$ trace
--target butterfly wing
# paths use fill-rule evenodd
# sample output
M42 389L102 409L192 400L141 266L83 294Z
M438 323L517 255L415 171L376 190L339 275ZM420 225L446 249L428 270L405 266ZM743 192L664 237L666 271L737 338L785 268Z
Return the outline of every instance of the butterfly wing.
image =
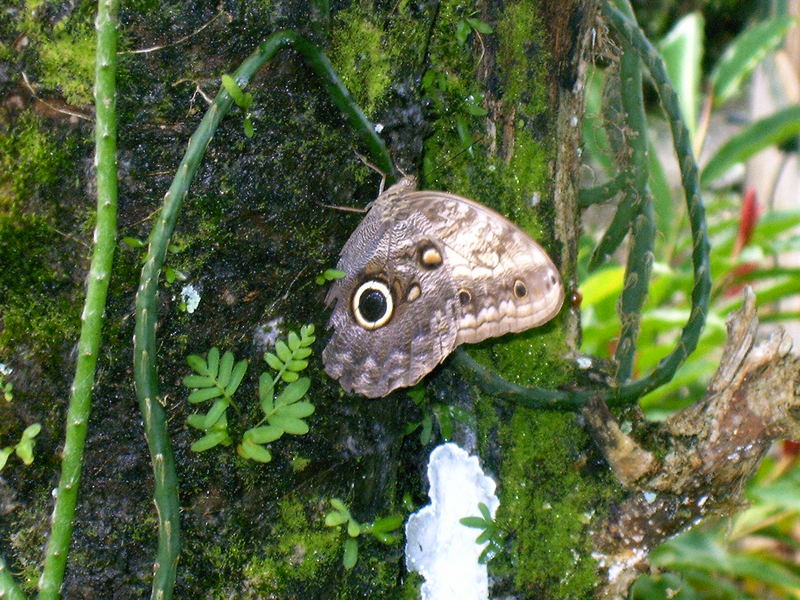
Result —
M377 201L344 247L337 268L347 273L346 277L333 283L326 299L327 304L335 303L329 323L333 332L322 356L326 372L339 381L343 388L370 397L384 396L396 388L414 385L448 355L456 346L458 314L455 285L444 268L420 268L420 245L427 243L429 236L424 233L431 226L421 214L400 218L393 214L392 207ZM370 322L366 293L379 298L388 294L387 309L391 313L385 323L371 329L385 314ZM364 308L364 317L359 320L360 303Z
M434 226L435 235L443 243L450 275L457 287L459 318L457 343L475 343L488 338L526 330L546 323L558 314L564 299L564 289L559 272L543 248L517 226L498 213L474 201L447 193L422 191L406 194L407 210L422 212Z

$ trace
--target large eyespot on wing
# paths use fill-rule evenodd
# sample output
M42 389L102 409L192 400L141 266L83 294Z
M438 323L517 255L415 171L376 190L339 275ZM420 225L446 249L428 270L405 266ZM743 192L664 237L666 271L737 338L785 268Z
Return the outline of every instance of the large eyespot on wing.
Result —
M368 279L357 287L353 295L350 308L354 319L358 325L368 330L375 330L389 322L394 312L394 301L388 285L380 279Z

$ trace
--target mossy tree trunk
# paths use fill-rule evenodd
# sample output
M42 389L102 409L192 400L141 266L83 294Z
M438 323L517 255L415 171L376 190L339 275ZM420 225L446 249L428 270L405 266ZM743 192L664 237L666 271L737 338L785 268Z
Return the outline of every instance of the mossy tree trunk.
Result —
M455 414L454 440L479 455L500 486L499 524L508 533L506 550L492 564L495 595L544 598L588 598L597 581L586 515L601 514L616 488L573 414L525 410L482 394L446 363L426 379L426 402L417 406L403 390L375 402L346 395L321 372L319 341L308 371L315 410L309 435L285 437L271 445L273 462L257 465L220 446L199 455L188 450L198 433L184 424L192 411L180 381L189 371L184 357L217 346L252 364L237 396L241 411L228 417L233 438L257 420L257 373L267 368L261 358L279 333L313 322L322 339L327 315L315 276L335 264L340 248L361 217L322 205L365 206L376 194L381 179L361 163L357 138L298 55L288 50L263 69L250 86L255 136L245 137L240 110L227 118L213 140L183 208L167 265L189 279L165 283L160 293L159 364L163 395L178 463L183 545L175 597L336 598L412 597L416 578L405 575L402 545L382 545L362 538L358 563L351 573L341 567L343 532L322 525L330 497L344 499L359 522L402 511L404 494L419 506L427 503L424 465L435 440L424 445L409 426L432 414ZM258 44L278 29L291 28L319 43L367 116L378 124L398 167L418 174L424 188L441 189L476 199L508 215L543 243L560 266L569 292L575 284L577 174L584 54L594 16L593 2L356 2L274 2L123 4L120 67L120 235L145 239L188 139L220 81ZM8 518L3 520L0 549L31 590L35 584L57 463L80 302L91 224L90 114L91 67L77 52L93 35L89 5L67 10L44 2L31 14L20 3L12 21L2 26L3 95L0 245L5 271L0 276L0 361L12 366L16 400L3 409L3 441L34 419L44 423L33 468L15 465L2 492ZM121 243L115 266L65 597L143 597L148 586L155 545L149 463L132 386L132 306L143 250ZM481 344L469 352L511 381L548 387L568 385L575 377L563 359L577 345L578 318L569 305L554 323L535 331ZM200 304L192 314L181 309L181 289L186 282L201 292Z

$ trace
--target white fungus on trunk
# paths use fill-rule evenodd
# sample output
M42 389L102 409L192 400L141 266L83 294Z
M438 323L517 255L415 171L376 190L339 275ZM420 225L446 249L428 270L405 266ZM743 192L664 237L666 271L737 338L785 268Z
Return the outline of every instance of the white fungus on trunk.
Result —
M474 542L481 530L462 525L458 520L471 516L480 516L478 504L484 502L493 518L500 503L494 493L497 484L482 471L478 459L451 442L435 447L429 458L428 471L431 503L410 516L406 524L406 560L408 569L419 572L425 579L420 591L422 600L488 600L488 568L477 561L485 545Z

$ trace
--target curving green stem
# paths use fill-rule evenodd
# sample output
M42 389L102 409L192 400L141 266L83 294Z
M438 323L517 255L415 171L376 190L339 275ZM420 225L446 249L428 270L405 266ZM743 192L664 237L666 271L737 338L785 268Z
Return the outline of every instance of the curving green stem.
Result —
M711 286L708 236L704 210L699 189L698 169L693 154L688 131L682 118L676 94L669 81L663 61L636 23L628 18L606 1L603 5L603 11L609 22L623 40L633 48L649 71L670 122L674 146L678 159L688 212L693 245L692 258L694 283L691 294L691 308L690 315L672 352L662 359L654 370L647 376L623 385L595 390L563 391L534 388L521 388L502 379L494 373L488 374L459 358L458 364L472 371L480 385L492 393L500 393L506 398L536 407L535 403L545 401L584 401L591 397L599 397L612 404L630 402L670 381L678 368L697 345L707 315Z
M641 318L641 313L647 294L652 267L655 230L652 201L648 186L649 171L648 164L648 131L642 92L642 74L641 61L629 43L623 42L620 69L621 97L622 107L626 117L626 131L625 140L630 150L630 185L625 188L626 202L634 207L635 218L627 226L631 234L631 243L628 254L623 289L617 306L621 324L621 330L614 357L617 364L616 382L623 385L632 376L635 352ZM617 7L629 17L633 17L633 10L628 0L615 0Z
M159 520L159 540L151 598L155 600L168 600L172 596L179 550L179 525L177 479L173 455L168 435L165 410L160 403L155 359L156 355L157 294L159 274L163 266L170 238L175 227L182 203L207 147L222 118L229 112L233 103L230 94L222 87L190 140L149 238L149 244L136 298L136 321L134 339L134 378L154 472L154 494ZM245 87L257 71L281 50L290 47L300 52L308 66L321 78L327 93L357 131L379 169L394 179L398 175L384 144L334 71L327 57L306 39L291 31L282 31L272 35L253 52L234 73L233 77L241 88Z
M91 405L91 397L116 238L117 198L117 170L116 147L117 128L116 107L116 54L119 0L99 0L96 20L97 44L95 75L95 129L97 197L97 211L94 249L89 270L87 291L78 346L78 353L66 423L66 432L61 471L49 540L47 545L43 572L39 584L39 600L52 600L59 599L72 530L82 464L83 451Z

